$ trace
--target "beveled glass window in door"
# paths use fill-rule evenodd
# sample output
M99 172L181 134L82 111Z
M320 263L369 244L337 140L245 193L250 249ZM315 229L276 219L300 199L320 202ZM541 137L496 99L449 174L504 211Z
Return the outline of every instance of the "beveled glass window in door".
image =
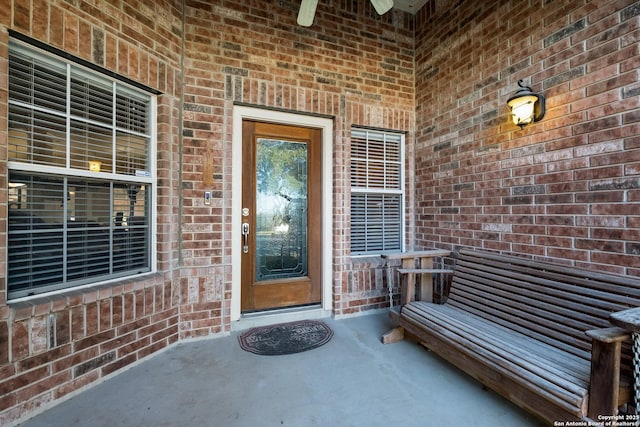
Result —
M307 244L307 197L308 179L307 174L308 150L306 144L296 142L258 138L256 153L256 280L261 281L301 277L308 275Z

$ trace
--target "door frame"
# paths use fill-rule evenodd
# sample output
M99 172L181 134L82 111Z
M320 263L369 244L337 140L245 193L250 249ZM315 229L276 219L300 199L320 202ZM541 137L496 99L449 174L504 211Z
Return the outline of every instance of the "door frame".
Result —
M230 316L230 321L238 321L241 317L241 266L242 236L241 232L242 212L242 198L233 196L242 193L242 122L246 119L281 124L318 128L322 129L322 254L321 268L322 274L321 281L322 285L321 310L331 314L333 301L332 286L332 250L333 192L333 117L327 116L300 114L296 113L236 104L233 108L232 159L232 197L231 220L232 286Z

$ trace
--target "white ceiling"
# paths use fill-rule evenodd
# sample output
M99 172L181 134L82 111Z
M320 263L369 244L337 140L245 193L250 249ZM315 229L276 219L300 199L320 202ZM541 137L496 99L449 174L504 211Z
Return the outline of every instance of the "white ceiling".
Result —
M394 8L408 12L414 14L418 12L421 8L428 0L394 0Z

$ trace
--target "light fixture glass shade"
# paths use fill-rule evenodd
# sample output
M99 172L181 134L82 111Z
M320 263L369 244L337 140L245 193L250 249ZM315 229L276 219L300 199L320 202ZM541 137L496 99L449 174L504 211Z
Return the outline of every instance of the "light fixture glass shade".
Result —
M531 95L527 96L523 96L509 101L508 104L511 109L511 113L514 124L522 127L534 121L534 107L538 97Z
M301 26L310 27L313 23L316 11L318 0L302 0L297 19L297 23Z
M518 80L519 88L514 95L507 100L507 104L511 112L513 122L522 129L527 124L541 120L544 116L546 111L546 101L544 96L540 94L532 92L531 88L523 84L523 80Z
M389 11L394 5L394 1L392 0L370 0L376 11L379 15L382 15Z

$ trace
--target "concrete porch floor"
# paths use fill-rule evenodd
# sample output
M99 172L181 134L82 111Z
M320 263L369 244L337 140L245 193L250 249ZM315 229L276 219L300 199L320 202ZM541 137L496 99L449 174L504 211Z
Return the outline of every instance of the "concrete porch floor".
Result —
M405 341L383 346L379 337L393 326L385 313L338 320L324 319L334 330L333 340L318 349L287 356L259 356L243 351L238 344L237 331L227 337L181 343L19 425L26 427L81 426L211 426L216 427L253 426L456 426L542 426L541 422L491 391L484 390L480 384L417 344Z

